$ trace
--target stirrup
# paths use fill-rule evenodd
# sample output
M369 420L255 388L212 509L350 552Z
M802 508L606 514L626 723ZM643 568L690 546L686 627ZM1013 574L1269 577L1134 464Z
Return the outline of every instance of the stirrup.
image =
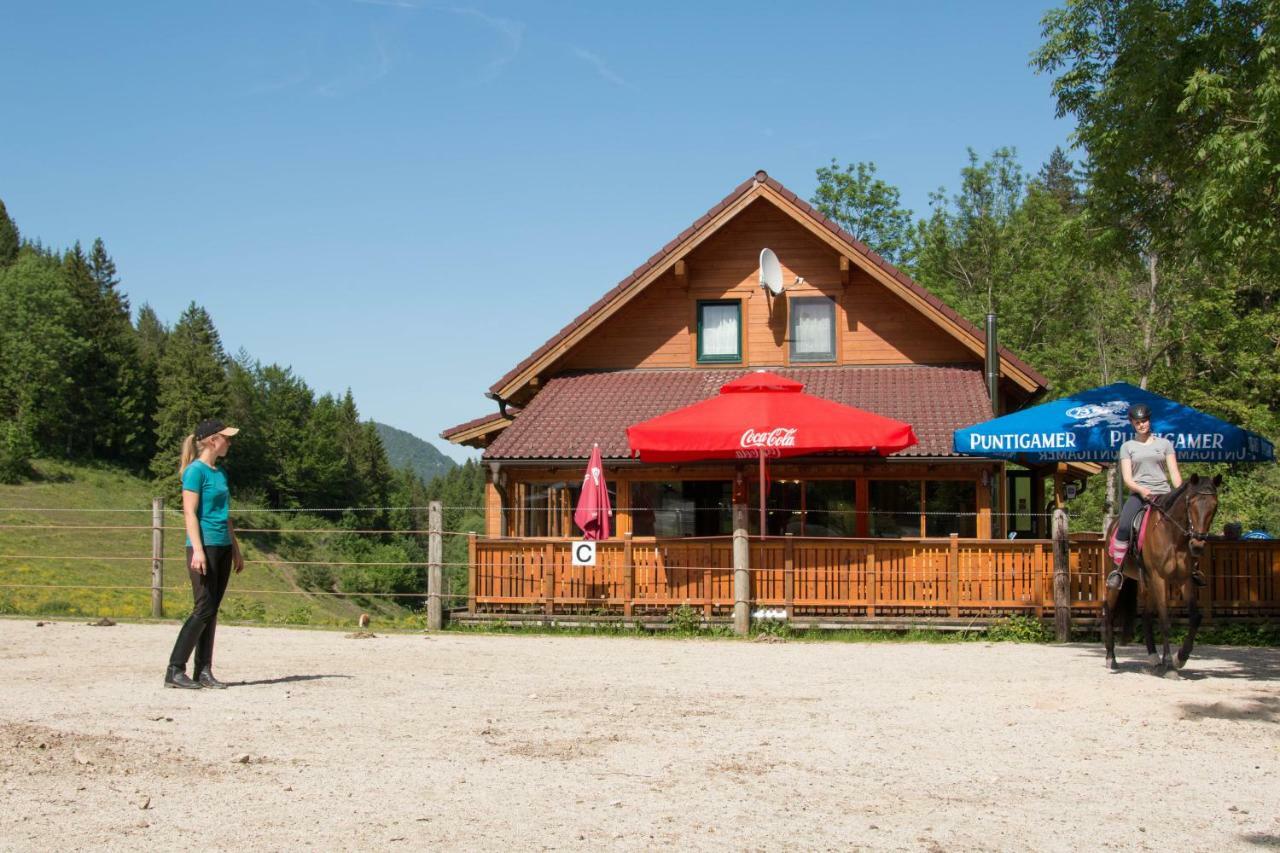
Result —
M1119 566L1114 566L1106 578L1106 586L1108 589L1119 590L1123 587L1124 579L1124 575Z
M1208 587L1208 580L1199 569L1191 571L1190 576L1191 582L1197 587Z

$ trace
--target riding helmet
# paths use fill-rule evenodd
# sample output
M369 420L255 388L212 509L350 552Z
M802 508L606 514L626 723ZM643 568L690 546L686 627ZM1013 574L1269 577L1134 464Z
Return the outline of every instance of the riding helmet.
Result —
M1151 415L1150 408L1146 403L1137 403L1130 407L1128 411L1128 418L1133 421L1150 420Z

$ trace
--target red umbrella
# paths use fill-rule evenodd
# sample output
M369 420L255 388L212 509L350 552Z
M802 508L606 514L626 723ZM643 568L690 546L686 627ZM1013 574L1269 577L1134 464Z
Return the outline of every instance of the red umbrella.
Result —
M761 370L721 386L720 395L628 427L627 434L632 453L646 462L681 462L720 458L760 460L761 496L761 532L764 536L765 459L838 451L887 455L917 444L912 425L803 393L804 384Z
M604 479L601 453L598 443L593 449L584 478L581 493L574 514L574 522L583 530L583 538L587 540L603 540L611 537L611 521L612 509L607 487Z

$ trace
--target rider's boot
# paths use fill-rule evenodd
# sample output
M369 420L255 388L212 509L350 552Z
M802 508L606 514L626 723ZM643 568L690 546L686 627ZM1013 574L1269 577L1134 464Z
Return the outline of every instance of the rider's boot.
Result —
M1129 546L1127 541L1117 539L1113 544L1111 553L1115 561L1111 570L1106 579L1106 585L1107 589L1119 590L1123 587L1124 577L1121 569Z
M1198 587L1205 587L1208 585L1208 581L1198 567L1192 569L1190 576L1193 584Z

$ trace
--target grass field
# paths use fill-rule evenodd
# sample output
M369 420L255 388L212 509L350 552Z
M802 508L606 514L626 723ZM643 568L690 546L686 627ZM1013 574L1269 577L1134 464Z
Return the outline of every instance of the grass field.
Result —
M20 485L0 485L0 614L133 618L151 616L151 483L116 469L43 461L36 464L39 479ZM298 566L285 564L275 549L256 546L263 536L241 535L247 561L266 560L268 564L253 564L233 579L220 613L224 620L306 625L352 625L361 612L369 612L384 624L418 625L418 615L385 599L321 595L298 584ZM180 514L170 505L165 514L164 616L182 618L191 608L191 595L184 564L185 537ZM313 544L287 532L270 537L275 545L289 539L288 557L295 560ZM329 522L309 516L290 515L278 523L304 529L329 526ZM92 527L97 529L66 529L62 527Z

